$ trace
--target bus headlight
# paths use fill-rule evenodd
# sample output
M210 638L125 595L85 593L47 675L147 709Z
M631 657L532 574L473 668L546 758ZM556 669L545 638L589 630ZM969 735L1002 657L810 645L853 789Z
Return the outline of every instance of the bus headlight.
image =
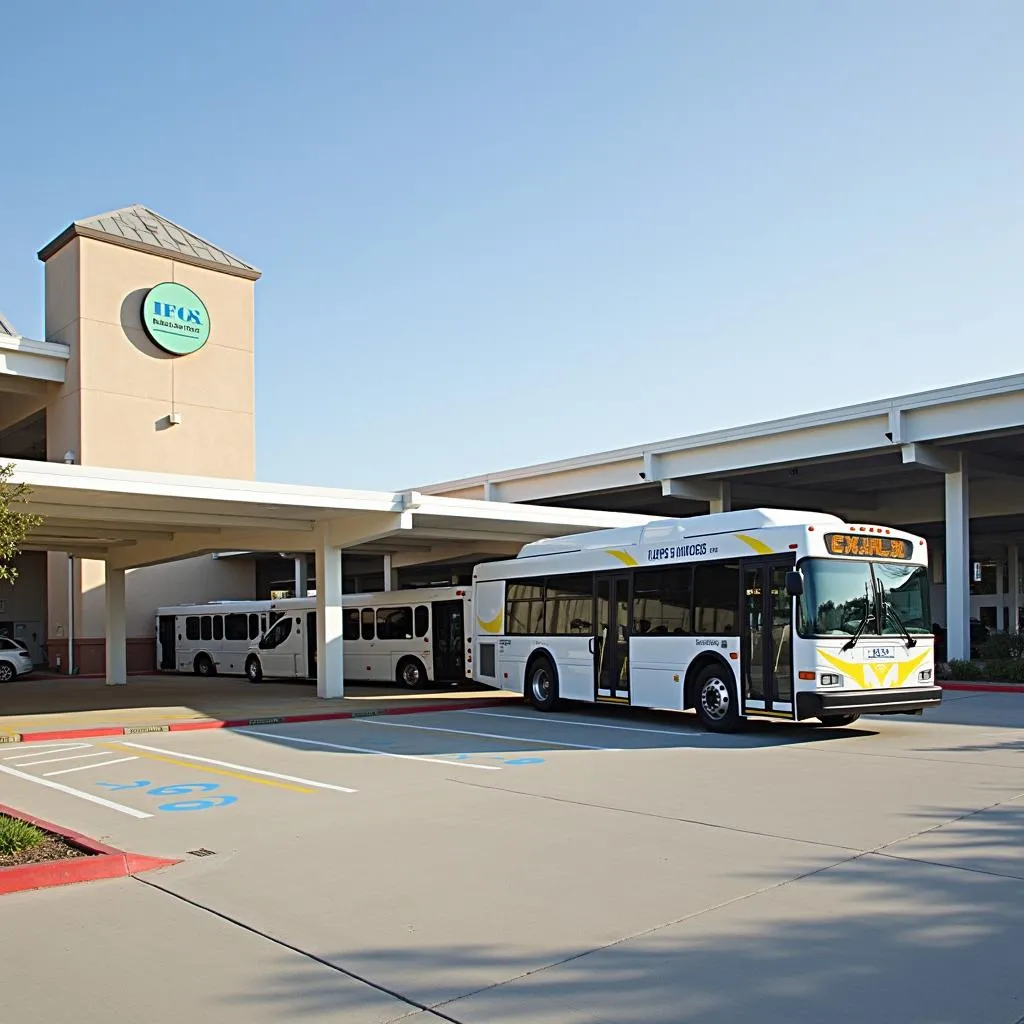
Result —
M926 670L921 670L918 674L919 681L924 682L930 682L933 677L933 669L924 669Z
M819 687L840 687L842 684L842 677L840 674L830 673L822 673L819 678Z

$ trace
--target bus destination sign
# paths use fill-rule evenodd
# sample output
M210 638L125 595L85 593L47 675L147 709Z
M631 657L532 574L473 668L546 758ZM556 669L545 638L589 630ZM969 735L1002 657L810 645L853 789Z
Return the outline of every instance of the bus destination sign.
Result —
M905 560L910 558L913 550L911 543L903 539L886 536L853 534L828 533L824 538L826 547L829 553L836 556L849 556Z

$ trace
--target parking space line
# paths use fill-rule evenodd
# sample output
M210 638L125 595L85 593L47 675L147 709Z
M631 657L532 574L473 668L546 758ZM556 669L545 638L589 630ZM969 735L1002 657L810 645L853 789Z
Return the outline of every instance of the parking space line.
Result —
M50 749L24 749L15 754L4 757L3 760L8 761L16 760L20 758L29 758L50 755L50 754L61 753L79 749L87 749L91 747L91 743L77 743L69 744L65 742ZM35 748L35 743L31 746Z
M391 728L406 728L416 730L474 736L493 739L530 743L548 747L556 746L580 749L606 751L611 752L619 749L593 745L574 743L558 740L546 740L515 736L433 726L417 725L406 723L397 723L375 718L362 718L353 720L361 724L383 726Z
M79 754L53 758L47 758L42 760L24 761L18 763L17 767L26 767L54 763L71 760L99 757L105 756L108 751L99 751L91 753Z
M454 761L431 757L396 753L377 749L346 745L317 740L279 735L244 729L236 730L243 734L294 743L352 752L356 752L443 765L484 770L502 770L501 766L478 765L466 762Z
M268 776L268 779L249 778L249 781L291 789L297 788L271 780L278 779L306 786L351 794L358 792L355 789L265 770L176 751L171 752L161 748L155 748L140 744L126 742L118 745L138 750L155 752L158 756L154 759L166 760L188 767L203 769L187 762L196 761L258 776ZM231 775L231 770L219 773ZM175 759L186 758L186 763Z
M141 752L138 756L151 760L164 762L195 771L220 775L274 788L307 794L311 794L316 791L308 787L266 778L259 778L252 774L245 774L255 770L234 771L224 768L210 767L164 754ZM119 752L126 752L124 746L111 744L110 749ZM153 750L156 748L143 748L147 750Z
M109 765L121 763L138 759L136 755L100 762L96 762L65 769L44 773L44 777L51 777L89 769L104 767Z
M134 817L142 819L153 817L149 813L137 810L73 788L68 786L26 773L4 765L0 765L0 771L18 778L59 791Z
M507 713L467 710L459 713L480 715L491 717L551 724L578 725L589 728L596 728L679 737L694 738L708 738L710 734L693 730L683 731L608 724L565 718L553 718L546 714L533 716Z

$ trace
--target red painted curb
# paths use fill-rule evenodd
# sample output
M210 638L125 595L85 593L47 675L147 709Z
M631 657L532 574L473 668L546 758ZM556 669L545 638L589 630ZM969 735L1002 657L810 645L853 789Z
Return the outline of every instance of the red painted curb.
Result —
M1015 684L950 682L940 681L939 686L944 689L959 691L996 692L1008 692L1024 694L1024 686Z
M137 735L147 733L189 731L228 728L241 728L262 725L341 720L391 715L417 714L488 707L503 703L494 699L470 699L454 701L445 706L425 705L339 712L330 712L224 720L186 721L155 726L116 726L91 729L58 730L24 734L11 734L7 737L0 736L0 746L16 743L109 736Z
M1 804L0 814L19 819L62 837L75 846L87 852L89 856L45 863L0 868L0 895L30 890L131 875L181 863L177 860L145 856L113 848L74 831Z

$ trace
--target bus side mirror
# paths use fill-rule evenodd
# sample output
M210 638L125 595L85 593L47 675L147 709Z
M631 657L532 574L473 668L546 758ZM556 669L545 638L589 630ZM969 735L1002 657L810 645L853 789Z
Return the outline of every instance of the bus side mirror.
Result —
M804 588L802 575L799 571L793 570L787 573L785 585L787 593L790 597L798 597L802 596Z

